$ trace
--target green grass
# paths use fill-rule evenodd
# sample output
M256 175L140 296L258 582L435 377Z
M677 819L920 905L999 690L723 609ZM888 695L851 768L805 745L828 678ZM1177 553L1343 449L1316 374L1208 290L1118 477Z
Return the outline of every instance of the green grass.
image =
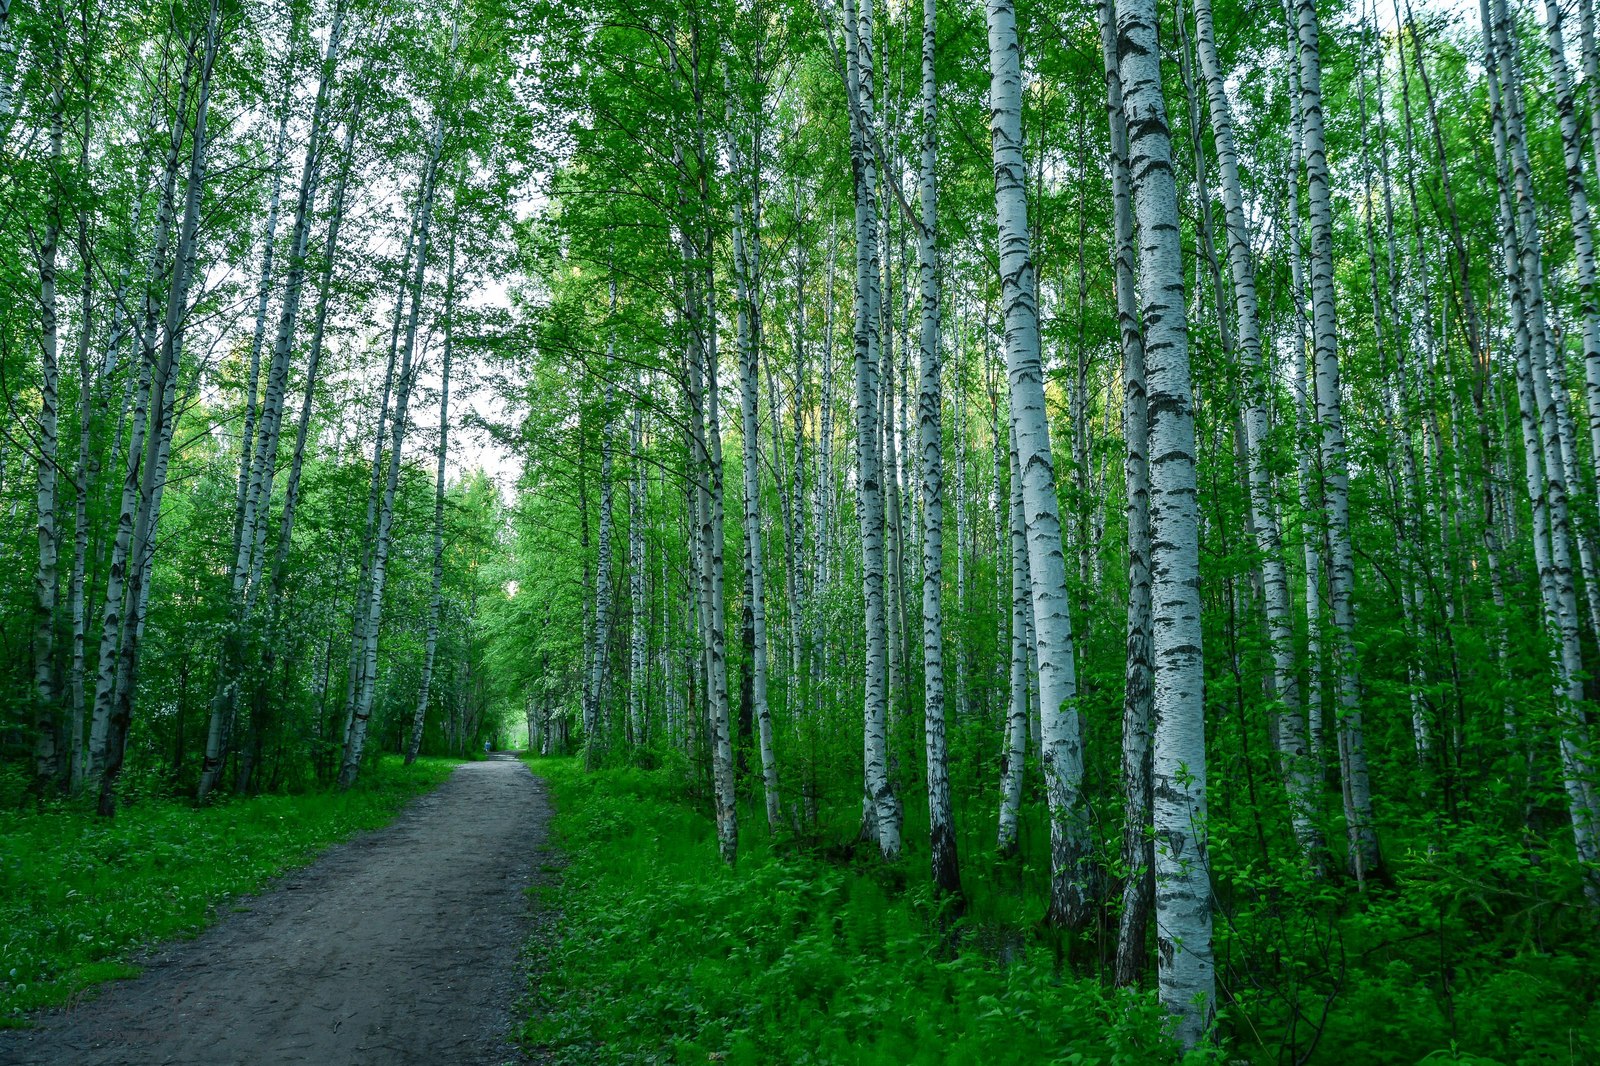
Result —
M680 801L667 773L624 769L585 774L572 760L536 759L529 763L554 791L555 841L568 861L555 883L540 890L561 918L538 952L525 1040L563 1063L940 1063L994 1066L1007 1063L1149 1064L1176 1061L1152 995L1110 990L1096 979L1062 975L1049 949L1028 946L1002 967L974 929L952 950L933 899L917 877L901 887L896 874L745 844L735 871L718 863L711 821Z
M1172 1063L1177 1056L1161 1036L1165 1019L1151 994L1110 990L1093 943L1061 943L1035 925L1044 908L1041 868L997 862L972 841L962 869L970 907L958 923L947 922L930 894L909 806L906 858L892 868L838 846L810 854L791 841L774 845L757 810L741 808L740 860L734 871L720 864L707 801L684 795L682 769L584 771L571 759L533 759L529 765L550 783L556 811L554 841L567 864L541 893L559 916L536 946L536 968L523 1039L563 1063ZM1216 921L1219 988L1224 996L1216 1059L1228 1063L1402 1066L1442 1061L1491 1066L1572 1066L1600 1061L1600 949L1576 896L1572 873L1551 858L1539 863L1492 832L1458 828L1431 850L1406 846L1421 830L1390 835L1395 884L1358 893L1346 881L1304 881L1293 863L1230 865L1232 828L1219 821L1212 830L1220 886ZM846 810L841 806L825 840L843 840ZM1074 965L1059 964L1062 947L1075 953ZM975 826L987 813L964 811Z
M229 799L199 810L183 800L146 799L126 807L108 822L79 805L61 804L42 812L0 811L0 1026L24 1024L27 1011L63 1004L100 982L133 976L138 970L126 960L153 942L203 929L229 897L256 889L274 875L309 862L321 850L355 832L385 825L409 799L440 784L454 768L454 760L422 759L407 769L396 756L368 766L355 790Z

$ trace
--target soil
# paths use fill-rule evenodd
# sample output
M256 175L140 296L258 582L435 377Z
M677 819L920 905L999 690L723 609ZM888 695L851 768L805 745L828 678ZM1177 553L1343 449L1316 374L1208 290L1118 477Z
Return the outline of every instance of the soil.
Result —
M282 877L261 895L235 899L219 922L191 941L172 944L145 960L141 977L107 986L102 994L70 1009L40 1014L32 1030L0 1031L0 1064L28 1066L269 1066L304 1062L338 1066L492 1066L526 1062L508 1040L514 1005L525 988L522 949L534 917L527 889L535 876L550 817L544 785L510 754L460 766L439 789L414 801L391 825L330 849L312 865Z

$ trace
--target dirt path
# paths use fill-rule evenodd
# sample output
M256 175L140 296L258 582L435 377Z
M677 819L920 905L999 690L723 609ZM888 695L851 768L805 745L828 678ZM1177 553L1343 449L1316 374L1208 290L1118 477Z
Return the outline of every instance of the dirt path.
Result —
M544 786L510 756L460 766L442 787L414 802L391 826L332 849L311 866L289 875L266 894L236 901L249 912L229 914L195 940L173 945L152 958L141 978L113 985L77 1009L47 1014L33 1030L0 1032L0 1063L22 1066L276 1066L293 1062L332 1066L491 1066L522 1061L506 1040L513 1003L523 990L520 951L531 912L525 890L537 865L549 815Z

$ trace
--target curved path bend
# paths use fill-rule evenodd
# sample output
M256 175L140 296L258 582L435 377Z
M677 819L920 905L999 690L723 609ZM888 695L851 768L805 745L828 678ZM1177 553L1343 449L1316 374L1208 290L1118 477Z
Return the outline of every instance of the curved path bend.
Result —
M111 985L77 1008L43 1014L34 1029L0 1032L0 1064L27 1066L267 1066L306 1063L346 1066L492 1066L524 1062L507 1038L525 972L520 953L533 912L527 893L550 818L544 785L511 755L460 765L440 788L413 801L390 826L335 846L312 864L277 881L262 895L237 899L237 908L193 940L173 944L152 957L140 978Z

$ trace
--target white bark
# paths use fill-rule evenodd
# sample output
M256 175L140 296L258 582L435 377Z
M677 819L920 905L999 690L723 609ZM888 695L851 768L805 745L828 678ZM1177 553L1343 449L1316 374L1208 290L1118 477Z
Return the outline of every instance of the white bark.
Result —
M769 672L767 642L765 562L760 509L759 404L761 313L759 292L760 188L758 171L751 182L753 206L747 239L742 189L736 185L744 177L737 132L728 137L729 154L735 181L732 236L740 366L743 521L745 543L747 595L753 631L752 670L752 710L756 723L768 828L776 833L780 826L780 798L768 692ZM780 413L775 405L770 412L775 427ZM728 110L732 125L732 90L730 84ZM785 492L780 479L779 494Z
M140 342L140 360L133 389L129 439L110 562L107 571L98 647L96 681L85 770L86 779L100 778L105 761L120 647L127 617L125 599L131 570L140 560L131 557L134 529L140 507L140 474L151 403L152 384L157 362L156 327L159 294L167 285L171 270L170 246L180 150L183 134L181 116L187 113L195 55L192 39L180 83L179 105L169 133L152 248L148 262L138 333Z
M249 500L258 407L259 375L272 285L277 231L279 220L293 76L293 53L296 42L292 31L284 73L284 86L279 105L279 116L272 167L272 179L267 218L262 229L262 249L255 322L251 345L245 395L245 413L239 456L239 468L235 499L233 555L238 556L245 525L246 506Z
M1101 0L1096 7L1101 38L1111 150L1114 229L1115 285L1123 381L1122 422L1126 454L1124 469L1129 591L1126 612L1125 686L1122 717L1123 827L1122 856L1127 872L1118 931L1115 980L1120 987L1135 984L1144 967L1146 931L1153 900L1153 855L1151 847L1151 722L1152 670L1150 658L1151 605L1148 443L1148 411L1144 342L1135 287L1135 241L1128 145L1113 0Z
M1177 1019L1177 1036L1187 1049L1202 1041L1216 1011L1206 813L1206 766L1194 432L1179 220L1168 123L1161 87L1155 0L1116 0L1117 34L1139 246L1139 296L1143 314L1148 395L1154 746L1152 762L1158 975L1160 1000Z
M33 697L36 702L34 765L36 787L42 789L54 781L59 772L57 708L59 700L55 679L54 633L58 583L57 483L59 391L57 280L57 261L65 190L63 112L65 71L61 69L64 42L58 38L53 42L54 64L61 79L52 95L49 141L50 198L46 221L38 252L40 307L40 409L35 429L38 451L36 493L37 564L34 572ZM63 20L58 15L53 28L56 35L65 35Z
M268 582L274 615L288 554L291 548L306 446L309 434L314 398L325 341L334 270L338 259L338 250L349 179L354 162L354 149L361 111L371 86L373 70L370 63L348 119L341 154L341 167L332 198L328 228L322 252L323 262L310 348L306 364L302 403L290 468L286 483L277 544Z
M1011 554L1011 647L1008 701L1001 766L1001 803L999 820L998 851L1003 858L1015 854L1018 846L1018 819L1024 772L1029 720L1029 674L1027 640L1027 617L1031 593L1021 480L1017 467L1014 429L1012 435L1009 521Z
M1013 0L986 0L991 79L990 102L1006 356L1013 424L1016 430L1029 552L1031 595L1040 676L1043 762L1051 828L1051 883L1049 921L1071 927L1086 922L1093 890L1087 817L1082 797L1084 757L1076 699L1075 653L1066 586L1061 527L1045 402L1033 267L1027 218L1023 136L1021 125L1021 73Z
M1260 562L1272 660L1274 689L1279 703L1277 743L1290 802L1291 818L1304 859L1315 868L1323 844L1314 819L1316 787L1305 736L1288 582L1277 510L1273 496L1266 449L1268 429L1268 378L1262 362L1262 346L1250 232L1233 129L1233 117L1215 44L1211 0L1195 0L1196 45L1208 95L1209 109L1221 181L1228 260L1233 285L1236 320L1236 348L1240 363L1251 515Z
M1320 27L1315 0L1296 0L1300 82L1300 110L1310 227L1310 278L1317 420L1322 430L1319 442L1324 503L1328 513L1329 597L1335 634L1334 660L1340 711L1337 721L1343 774L1350 865L1359 882L1379 872L1380 858L1365 752L1354 636L1354 559L1349 532L1349 492L1337 347L1331 193L1324 138L1321 84Z
M1591 905L1600 907L1600 843L1586 771L1584 724L1579 709L1583 695L1577 607L1571 567L1571 530L1567 510L1566 473L1560 446L1559 420L1549 379L1541 249L1520 93L1512 23L1504 0L1495 0L1492 20L1487 0L1480 4L1493 65L1489 77L1507 280L1511 287L1519 399L1522 416L1528 490L1533 509L1535 545L1557 713L1557 741L1577 856L1586 866L1584 888Z
M4 145L13 123L15 110L13 78L17 52L11 25L11 0L0 0L0 145Z
M615 274L609 282L609 324L602 399L602 412L600 480L600 504L593 622L587 655L588 675L585 679L583 711L585 761L590 768L596 767L607 740L601 734L600 710L609 661L612 596L613 467L615 424L613 413L615 390L612 374L615 366L615 320L618 299Z
M434 504L431 585L424 645L424 654L416 706L406 753L406 765L414 763L420 749L424 731L437 646L442 598L444 539L443 535L446 476L449 436L448 406L453 347L453 316L457 281L456 268L456 232L452 230L447 266L447 286L443 315L443 341L441 359L441 385Z
M864 747L864 805L868 828L876 837L884 859L897 859L901 848L896 800L891 789L888 762L888 702L884 500L880 454L879 395L879 251L874 193L877 182L876 166L867 139L872 133L873 96L871 54L872 28L872 0L864 0L858 16L854 0L845 0L847 92L852 99L852 158L855 174L856 287L854 305L854 337L857 510L860 533L865 624Z
M153 402L142 460L130 452L130 484L138 470L137 515L133 518L128 556L131 568L127 592L130 615L121 640L106 697L108 707L98 808L103 817L114 814L116 781L122 765L138 671L143 608L148 592L156 530L176 414L177 375L184 343L189 289L195 273L198 231L207 175L208 136L207 125L212 77L219 43L220 11L218 0L212 0L205 24L184 213L174 254L175 271L165 298L165 309L159 357L148 352L146 359L156 362L152 376ZM145 345L152 347L155 309L153 300L147 297Z
M446 123L444 100L440 100L428 158L425 166L419 208L417 246L410 286L410 308L402 350L389 450L387 479L378 513L369 588L360 609L365 617L361 652L362 667L341 759L339 783L342 788L351 788L359 775L376 686L378 640L394 505L407 423L407 410L414 380L413 363L427 262L438 166L443 147ZM452 31L451 54L455 53L459 31L458 24Z
M271 502L289 366L303 288L307 251L323 157L322 133L330 93L339 58L346 4L341 0L335 6L320 75L300 181L289 250L290 259L258 431L238 555L233 576L236 598L243 588L244 604L235 608L247 622L256 595L264 562L267 514Z
M918 444L921 452L922 504L922 606L925 752L930 826L931 873L935 885L946 894L961 892L946 751L943 651L943 513L941 341L941 295L936 227L937 220L936 35L936 0L923 0L922 49L921 142L919 180L920 228L918 238L920 380L918 406Z
M630 467L628 502L629 542L629 586L631 613L629 708L629 737L634 747L643 747L645 743L644 705L648 692L646 632L647 623L644 522L647 484L643 459L643 411L641 399L636 399L630 419L629 447ZM636 376L635 393L640 391Z
M218 693L212 701L205 756L197 790L197 800L204 802L220 775L243 666L243 629L249 622L265 557L265 541L290 360L305 272L305 263L321 166L321 136L331 85L338 61L345 9L342 0L335 6L315 101L299 186L289 252L290 260L266 388L249 465L249 475L237 513L231 613L224 641ZM252 353L252 363L257 363L271 269L272 238L269 233L259 297L256 341ZM250 386L253 410L256 366L252 366ZM241 456L241 478L246 457Z

